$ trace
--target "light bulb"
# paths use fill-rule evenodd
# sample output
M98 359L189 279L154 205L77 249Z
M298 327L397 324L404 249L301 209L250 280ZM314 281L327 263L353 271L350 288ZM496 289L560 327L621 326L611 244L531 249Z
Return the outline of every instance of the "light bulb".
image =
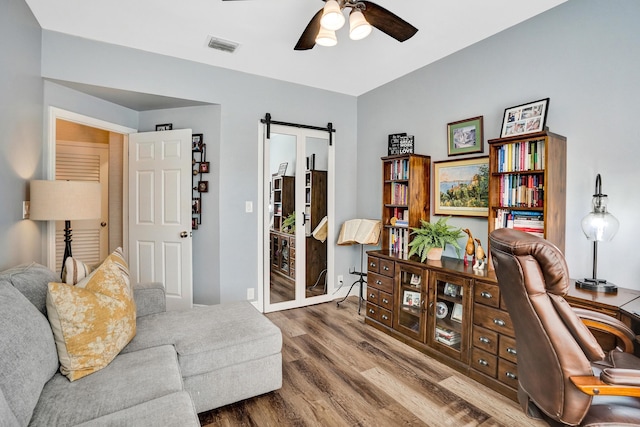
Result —
M325 5L323 10L323 14L320 22L321 26L328 30L335 31L341 28L345 24L345 19L341 9L337 1L335 0L328 0Z

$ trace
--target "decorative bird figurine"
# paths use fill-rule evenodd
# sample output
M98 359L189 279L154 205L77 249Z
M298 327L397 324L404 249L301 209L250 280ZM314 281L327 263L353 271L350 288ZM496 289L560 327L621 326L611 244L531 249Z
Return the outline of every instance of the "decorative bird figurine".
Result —
M466 233L469 236L465 247L464 264L466 266L468 266L467 256L469 256L473 264L474 260L475 250L475 246L474 239L470 230L468 229L462 229L462 231Z
M481 245L481 243L479 239L473 239L477 242L477 246L475 252L475 262L473 266L474 271L475 270L484 270L486 263L486 255L484 250Z

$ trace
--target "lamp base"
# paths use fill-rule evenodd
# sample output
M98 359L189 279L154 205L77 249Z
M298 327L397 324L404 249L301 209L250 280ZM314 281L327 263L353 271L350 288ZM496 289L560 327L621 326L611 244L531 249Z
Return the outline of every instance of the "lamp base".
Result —
M617 293L617 286L603 279L599 279L585 278L583 281L576 280L576 287L587 290L592 291L607 293Z

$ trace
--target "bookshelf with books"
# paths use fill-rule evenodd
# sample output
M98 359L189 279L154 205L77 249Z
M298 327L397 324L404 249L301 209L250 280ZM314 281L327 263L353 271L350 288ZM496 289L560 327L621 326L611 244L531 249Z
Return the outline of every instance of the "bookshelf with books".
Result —
M273 208L273 221L272 230L281 231L282 223L287 216L295 211L295 177L291 176L272 175L272 182L271 193Z
M382 232L381 245L383 249L387 249L393 253L408 254L408 244L411 240L410 228L419 227L421 219L429 221L430 203L430 173L431 161L429 156L413 154L388 156L382 158L383 193Z
M546 131L531 134L488 140L490 148L489 202L488 232L505 227L519 229L547 239L564 251L565 239L566 181L566 137Z

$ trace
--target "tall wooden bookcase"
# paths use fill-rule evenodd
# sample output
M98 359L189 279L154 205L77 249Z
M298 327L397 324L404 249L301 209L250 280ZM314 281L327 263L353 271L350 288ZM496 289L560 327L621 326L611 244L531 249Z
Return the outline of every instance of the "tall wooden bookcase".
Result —
M489 140L489 207L488 232L504 227L517 228L537 234L552 242L563 252L565 247L566 191L566 137L546 131L537 133Z
M275 175L272 178L272 200L274 212L273 229L277 231L281 231L282 222L287 216L295 211L295 177Z
M431 160L429 156L410 154L382 157L383 196L382 207L382 221L383 227L382 232L381 247L396 253L408 253L408 244L411 240L410 229L420 227L420 220L430 220L430 176Z

